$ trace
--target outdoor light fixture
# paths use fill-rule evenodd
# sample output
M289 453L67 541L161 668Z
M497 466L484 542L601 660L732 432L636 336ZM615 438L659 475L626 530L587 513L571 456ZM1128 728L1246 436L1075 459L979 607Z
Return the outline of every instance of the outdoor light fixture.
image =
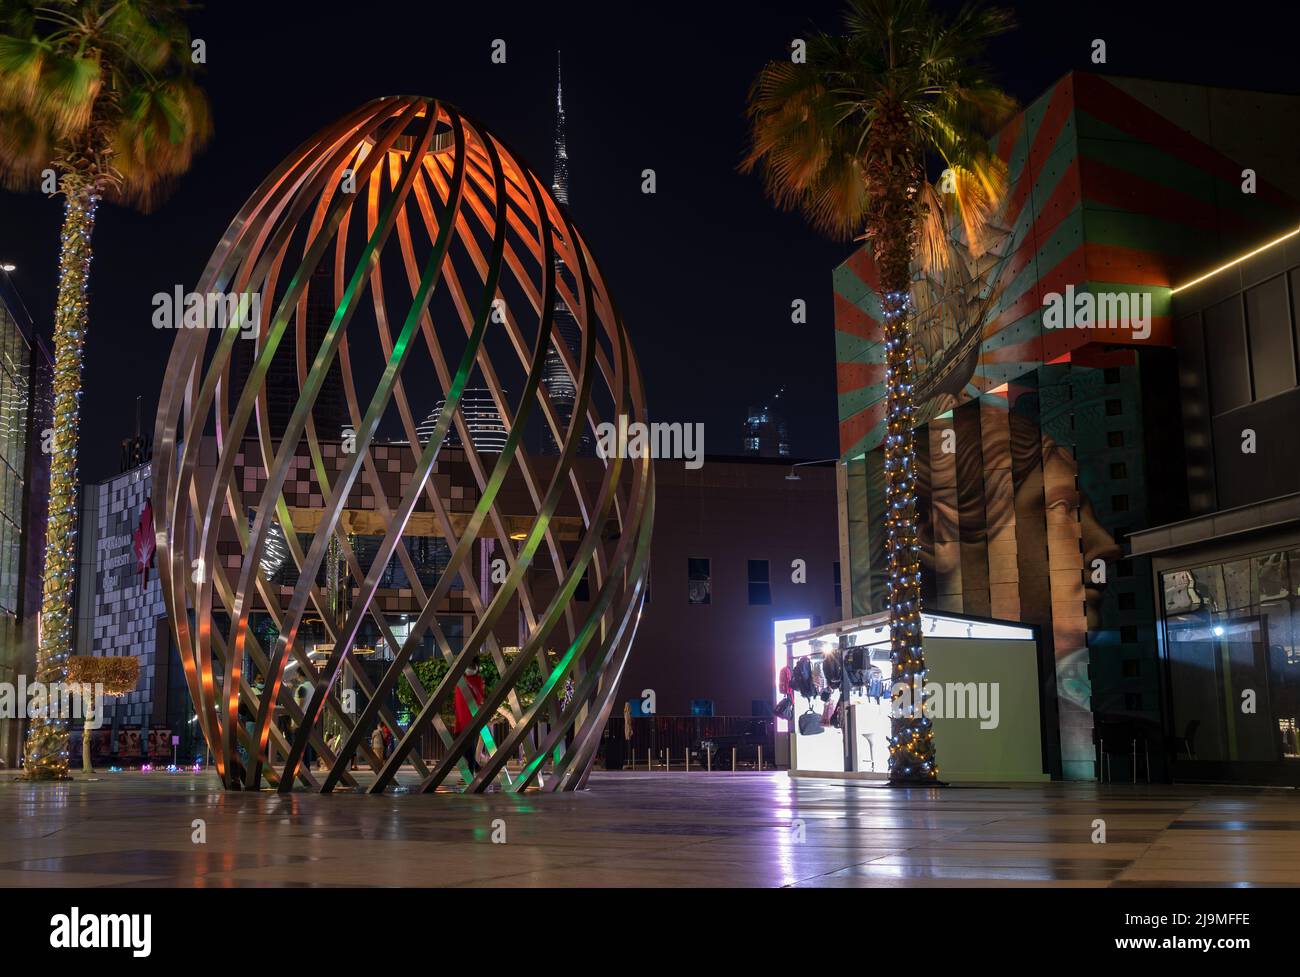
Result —
M326 794L340 784L360 789L350 769L354 759L375 771L367 790L434 791L457 769L467 791L574 790L584 786L612 710L644 600L653 512L652 459L618 456L594 471L576 465L579 444L610 412L635 424L648 423L641 374L628 336L587 242L542 179L497 136L447 103L418 96L391 96L370 101L302 143L255 191L219 242L195 291L203 295L237 281L261 295L257 362L286 347L311 366L286 429L273 440L255 418L267 395L265 368L231 385L228 365L233 343L252 344L234 328L177 329L157 414L154 501L163 596L201 728L224 785L256 789L264 777L284 793L298 782ZM530 511L506 513L495 488L476 499L465 523L453 522L451 491L433 476L453 424L471 465L497 487L514 467L531 477L519 437L537 418L561 448L551 477L582 513L575 558L536 596L522 545L507 577L473 614L462 649L444 649L449 670L406 725L390 709L391 694L430 634L445 645L435 612L447 595L442 583L422 596L408 627L378 613L380 583L417 517L434 520L451 553L442 581L465 574L482 538L507 548L524 539L558 553L560 492L532 498ZM394 406L404 423L411 475L390 498L376 493L375 509L389 514L373 564L363 573L350 560L342 570L356 596L340 621L314 582L333 541L347 537L347 492L371 457L378 420ZM326 505L311 528L295 524L285 495L300 459L324 454L311 414L328 371L347 368L368 345L388 364L373 393L359 400L354 382L345 384L349 421L357 436L335 470L314 472ZM539 608L534 624L469 725L452 735L438 718L473 660L499 653L491 625L514 600ZM485 454L470 435L462 407L476 361L493 399L507 403L499 375L526 372L502 448ZM219 468L213 487L198 457L212 430L219 432L218 457L229 458L251 439L267 460L265 478L249 493L234 465ZM548 345L579 391L568 425L551 410L545 384ZM565 648L528 709L513 696L529 665L547 647ZM381 676L356 666L362 629L373 617L392 656ZM265 580L277 525L286 541L312 537L289 550L283 566L298 571L291 595ZM445 397L427 438L417 431L408 405L435 384ZM323 341L295 328L296 312L319 296L333 311ZM301 668L305 708L287 735L274 722L279 705L296 710L283 676ZM331 691L347 667L366 708L347 714ZM248 619L252 605L265 603L281 637L264 645ZM230 648L242 649L265 680L263 695L249 689L244 669L225 665ZM232 570L221 561L194 580L195 562L238 535ZM589 605L559 605L589 568L600 585ZM306 653L300 632L309 619L331 652L317 667ZM374 756L367 743L380 722L401 733L390 756ZM556 308L570 310L581 341L572 348L557 342ZM478 739L489 755L475 774L463 757ZM495 531L513 517L535 529L500 540ZM441 756L426 763L419 746L427 735L440 740ZM500 710L511 720L499 744L489 724ZM489 351L485 336L505 333L512 341ZM328 765L319 775L305 759L310 749ZM326 726L342 730L342 742L326 743ZM407 764L417 772L415 781L395 780ZM505 768L521 751L525 762L516 774ZM238 751L251 742L244 774ZM230 519L251 510L251 526Z
M0 264L0 271L7 273L11 273L16 271L16 265L9 263Z
M800 481L801 477L796 471L797 468L811 465L825 464L831 462L838 462L840 458L827 458L817 460L801 462L796 463L791 466L790 471L784 478L788 481Z

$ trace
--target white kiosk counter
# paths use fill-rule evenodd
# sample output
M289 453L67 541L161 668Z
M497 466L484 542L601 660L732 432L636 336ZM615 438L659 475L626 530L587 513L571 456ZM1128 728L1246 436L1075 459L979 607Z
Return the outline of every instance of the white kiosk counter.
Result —
M926 665L925 709L933 721L939 779L949 783L1036 782L1050 780L1044 764L1037 635L1033 627L1015 623L923 611L923 646ZM887 613L880 613L786 635L786 664L794 674L804 658L813 677L809 696L796 689L790 695L794 711L789 726L790 775L887 781L892 690ZM852 679L840 678L848 660Z

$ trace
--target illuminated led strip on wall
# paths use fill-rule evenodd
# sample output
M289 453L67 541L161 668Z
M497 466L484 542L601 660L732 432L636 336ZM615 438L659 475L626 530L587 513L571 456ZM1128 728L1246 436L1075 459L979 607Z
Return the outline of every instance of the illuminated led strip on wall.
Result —
M1228 269L1248 260L1300 234L1300 228L1296 228L1277 238L1249 252L1229 261L1210 271L1190 281L1171 289L1171 295L1201 283Z

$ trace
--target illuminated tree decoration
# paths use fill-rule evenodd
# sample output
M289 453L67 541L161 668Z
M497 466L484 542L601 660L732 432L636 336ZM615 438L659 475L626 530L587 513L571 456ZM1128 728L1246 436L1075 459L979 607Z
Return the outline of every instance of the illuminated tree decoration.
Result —
M937 12L926 0L848 0L843 35L818 33L808 38L805 61L779 60L764 65L750 91L751 146L741 168L760 170L767 190L778 205L803 212L814 226L836 238L866 240L878 278L886 386L884 457L886 547L894 707L890 743L890 784L926 784L938 781L932 725L924 710L920 554L916 523L914 426L916 357L911 338L913 262L925 267L950 262L949 227L959 220L970 253L979 256L987 246L985 229L1005 193L1005 165L990 150L987 136L1014 111L1014 101L988 80L983 63L986 43L1013 23L1008 12L970 2L952 15ZM939 162L946 177L938 191L927 182L927 162Z
M283 161L234 217L195 291L259 296L257 322L213 322L178 330L158 411L153 491L161 586L198 719L226 787L357 788L349 763L354 757L377 775L365 789L379 793L415 772L405 789L434 791L458 768L466 790L573 790L585 783L632 644L644 596L653 509L652 459L617 456L578 462L578 446L603 420L646 423L643 385L628 337L584 239L542 180L495 136L450 104L406 95L373 100L312 137ZM442 716L470 662L481 656L497 676L469 728L452 734ZM270 432L266 374L281 343L296 354L298 398L283 431ZM376 430L387 412L401 424L410 464L399 498L386 495L376 466ZM508 434L504 444L481 450L470 433L462 401L473 370L491 396ZM424 586L402 539L417 508L426 528L445 540L451 556L431 587ZM416 603L409 633L399 640L375 596L384 572L398 562ZM454 424L478 491L471 508L433 473ZM349 414L348 435L316 429L316 398L337 362ZM364 484L384 527L369 566L362 566L349 496ZM358 634L368 619L395 656L377 683L359 666ZM307 518L285 500L294 457L304 457L320 503ZM557 351L577 394L568 424L544 381L551 350ZM437 617L453 586L469 606L462 646L454 649ZM322 288L332 315L325 334L309 345L304 318L311 290ZM558 458L531 458L522 439L531 421L561 447ZM410 661L428 634L445 668L419 676ZM557 306L568 310L579 327L580 347L553 341ZM414 718L403 728L386 705L402 679ZM371 735L381 722L398 734L389 759L371 752ZM312 660L302 627L306 615L320 620L324 653ZM267 473L251 494L236 473L240 453ZM290 596L266 576L281 559L298 572ZM425 763L416 747L428 732L443 742L444 759ZM306 678L306 703L299 705L284 680L288 664ZM477 738L488 757L474 775L462 758ZM359 691L355 712L340 707L344 673ZM477 557L487 551L503 562L501 576L483 573ZM507 481L529 499L504 510L501 488ZM499 626L521 640L507 655L493 634ZM498 713L507 716L505 737L496 743L488 724ZM213 431L218 441L215 464L199 460ZM245 655L265 684L254 688L244 673ZM249 364L238 376L232 366L238 343ZM432 432L416 427L438 400ZM270 618L270 630L249 625L253 611ZM323 762L323 775L304 760L309 747ZM586 576L590 602L571 600ZM357 367L368 357L377 365L368 376ZM315 582L325 560L327 587ZM563 705L569 678L576 694Z
M84 340L88 322L88 284L97 204L104 198L148 209L187 167L212 132L205 97L192 78L189 37L183 19L187 0L17 0L0 4L0 182L19 189L35 189L65 198L54 325L53 432L37 680L48 685L65 681L72 634L73 596L78 544L77 459ZM41 780L65 778L68 771L67 724L58 717L35 717L29 725L24 761L26 777Z
M65 209L59 264L59 282L54 327L53 426L40 643L37 653L36 679L48 688L65 681L72 636L77 558L77 458L84 338L87 321L87 288L91 258L91 241L98 195L87 190L80 176L64 176ZM25 773L31 779L60 779L68 775L68 736L65 716L45 715L31 718L24 756Z
M79 687L81 692L84 724L82 744L83 773L93 773L91 758L91 732L97 720L101 722L103 717L95 714L94 710L98 703L95 696L97 689L105 696L120 697L133 692L138 684L140 669L139 659L134 656L73 656L68 659L67 678L69 686Z

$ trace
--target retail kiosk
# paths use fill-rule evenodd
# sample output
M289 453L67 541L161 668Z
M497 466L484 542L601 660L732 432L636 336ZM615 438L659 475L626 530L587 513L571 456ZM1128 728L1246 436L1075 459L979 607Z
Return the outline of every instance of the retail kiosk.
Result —
M925 707L933 722L940 778L947 783L1047 781L1041 720L1038 642L1035 629L1022 624L938 613L923 613L923 645L926 664ZM892 689L887 612L786 634L784 666L795 679L796 688L778 689L778 699L789 698L787 730L791 776L887 780L891 710L904 701L905 690Z

